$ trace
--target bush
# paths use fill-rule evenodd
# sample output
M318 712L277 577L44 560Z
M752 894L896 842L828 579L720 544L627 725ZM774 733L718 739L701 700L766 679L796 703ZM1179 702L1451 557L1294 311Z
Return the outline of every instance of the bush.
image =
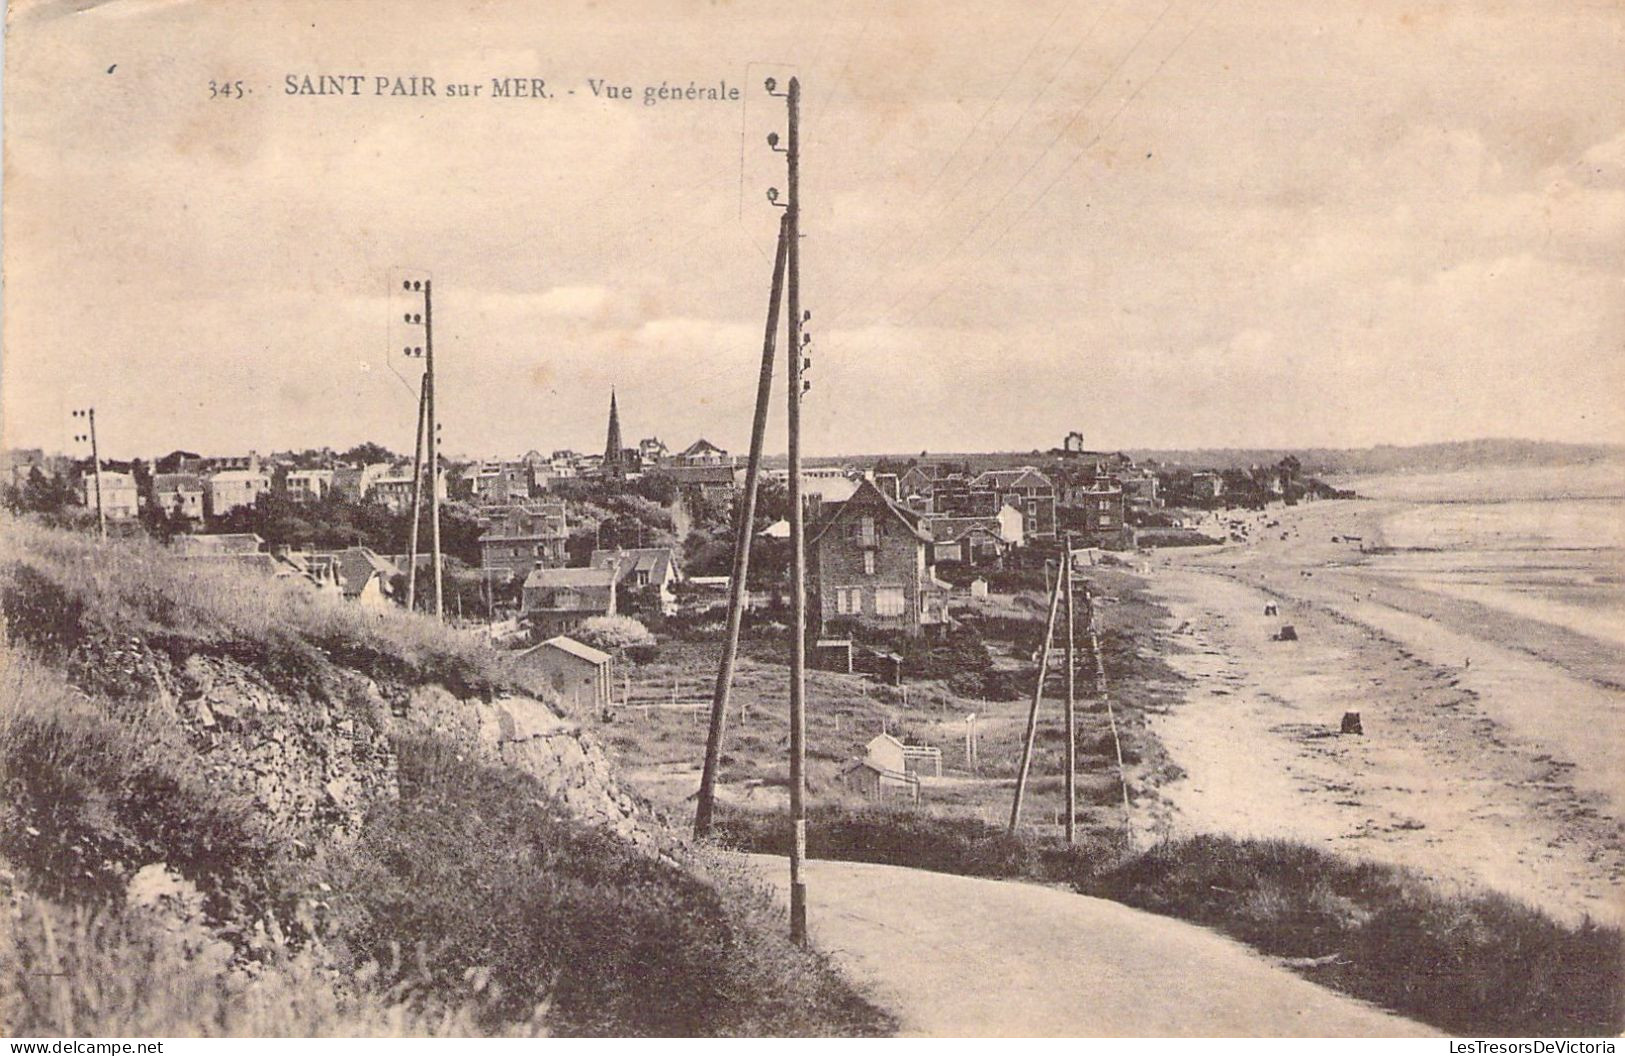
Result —
M648 646L654 644L654 639L643 623L628 616L615 615L594 617L583 622L573 636L584 643L608 652L618 653L632 646Z

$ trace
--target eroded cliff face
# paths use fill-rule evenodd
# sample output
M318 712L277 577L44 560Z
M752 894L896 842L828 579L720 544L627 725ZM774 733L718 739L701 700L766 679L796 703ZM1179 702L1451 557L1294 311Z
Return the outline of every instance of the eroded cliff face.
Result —
M601 748L576 724L559 715L551 703L524 695L458 695L440 685L392 685L328 660L300 673L296 687L266 674L263 658L234 656L228 651L195 652L179 657L140 636L103 636L83 638L67 656L67 676L78 688L116 707L154 709L180 727L212 787L249 797L272 835L304 846L358 831L371 804L400 793L392 737L434 733L449 739L475 761L502 763L530 774L567 813L586 824L605 827L633 841L645 843L638 804L620 788Z

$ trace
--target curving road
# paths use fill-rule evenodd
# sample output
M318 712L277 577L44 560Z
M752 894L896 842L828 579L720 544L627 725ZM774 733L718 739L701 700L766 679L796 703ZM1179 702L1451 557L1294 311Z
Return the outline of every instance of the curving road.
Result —
M904 1035L1009 1037L1224 1036L1362 1037L1434 1036L1431 1029L1315 985L1235 942L1200 927L1059 889L862 863L808 862L809 925L813 940L900 1020ZM756 871L787 899L788 867L783 858L752 855Z

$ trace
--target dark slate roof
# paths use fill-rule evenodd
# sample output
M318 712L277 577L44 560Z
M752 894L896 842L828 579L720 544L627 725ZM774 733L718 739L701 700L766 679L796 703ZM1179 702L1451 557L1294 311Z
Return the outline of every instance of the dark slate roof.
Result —
M593 550L589 564L592 569L608 569L618 567L615 562L619 561L619 580L624 580L638 571L647 571L650 582L658 582L665 578L667 570L676 564L673 552L670 548L640 548L619 550Z

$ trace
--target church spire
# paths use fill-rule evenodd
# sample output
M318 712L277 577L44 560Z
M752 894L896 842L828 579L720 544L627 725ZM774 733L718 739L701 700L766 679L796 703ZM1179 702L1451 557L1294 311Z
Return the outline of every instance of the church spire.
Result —
M619 466L622 461L623 446L614 387L612 393L609 414L608 430L603 465L607 469L613 466Z

